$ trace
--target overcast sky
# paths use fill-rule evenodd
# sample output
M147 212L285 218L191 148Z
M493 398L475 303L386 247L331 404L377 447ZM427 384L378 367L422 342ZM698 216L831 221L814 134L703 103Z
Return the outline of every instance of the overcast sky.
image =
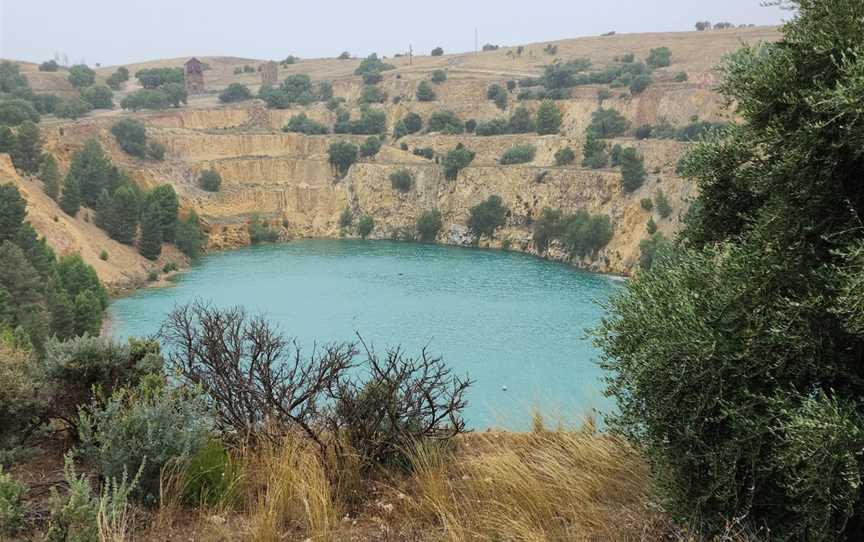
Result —
M415 52L425 54L439 44L449 53L474 50L474 27L478 30L480 43L519 44L600 34L614 29L618 33L692 30L695 20L724 21L762 25L779 23L790 14L775 8L762 8L758 0L478 0L304 0L0 0L0 57L37 62L52 58L56 52L68 54L70 62L110 65L168 57L223 55L275 60L291 54L305 58L335 56L345 49L358 57L374 51L387 56L406 50L411 43Z

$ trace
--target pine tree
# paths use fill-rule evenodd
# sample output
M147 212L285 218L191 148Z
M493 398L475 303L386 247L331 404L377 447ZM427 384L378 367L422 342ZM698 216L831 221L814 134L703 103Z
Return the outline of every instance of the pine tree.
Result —
M545 100L538 109L536 119L536 127L538 135L558 134L562 123L562 114L556 105L551 100Z
M96 212L94 222L96 225L107 233L113 238L114 221L114 214L113 199L110 195L107 189L103 189L96 203Z
M74 154L67 177L67 185L70 179L74 179L78 183L80 203L94 208L103 188L107 188L111 192L116 187L111 185L116 183L119 173L112 165L98 141L90 138L85 144L84 148Z
M173 242L177 225L177 218L179 206L178 200L175 191L170 185L165 184L157 187L148 194L145 206L151 206L155 205L158 211L160 223L162 228L161 235L161 241L169 242Z
M197 259L207 238L201 230L199 217L194 211L190 211L189 215L186 219L179 222L177 228L175 242L178 248L188 257L192 259Z
M13 239L17 234L23 222L26 212L26 203L20 194L19 190L11 183L0 185L0 242Z
M102 309L96 296L90 290L84 290L75 297L74 306L75 330L75 335L81 335L88 334L92 336L98 336L100 331L102 322Z
M0 275L0 288L8 293L7 303L11 304L12 320L9 327L21 327L27 334L30 340L37 346L41 344L47 334L48 326L48 318L45 308L44 288L42 280L36 269L30 264L22 250L16 245L10 241L4 241L0 246L0 262L3 262L3 271Z
M20 125L17 132L11 155L14 166L18 169L25 172L34 174L38 172L42 159L42 142L38 126L32 122L28 121Z
M138 202L135 193L127 186L122 186L115 192L112 202L112 210L111 214L113 222L112 224L111 237L119 242L126 244L132 244L135 237L138 220Z
M63 191L60 202L61 209L67 214L74 217L80 208L81 202L81 198L80 187L78 183L77 177L70 174L66 178Z
M62 340L74 337L76 333L75 324L75 307L60 283L56 279L49 283L47 296L50 319L51 334Z
M142 215L141 226L141 236L138 247L139 253L150 260L154 260L158 258L161 252L162 235L161 212L157 203L150 202L145 209Z
M56 160L53 155L47 154L44 159L38 176L43 183L43 188L46 194L52 199L57 201L60 189L60 175Z

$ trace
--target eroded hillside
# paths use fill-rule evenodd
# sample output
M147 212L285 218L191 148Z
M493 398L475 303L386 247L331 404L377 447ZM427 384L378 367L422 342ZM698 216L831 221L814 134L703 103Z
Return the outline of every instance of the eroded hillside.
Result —
M718 81L712 67L742 43L777 39L774 28L748 28L698 33L622 35L551 42L558 50L550 55L546 43L469 54L387 59L396 68L384 72L378 87L387 94L386 102L369 106L386 114L388 135L379 154L355 163L343 178L338 178L328 162L328 146L339 139L361 143L365 136L339 135L305 135L280 131L289 118L301 112L331 128L337 115L322 103L270 110L259 99L221 106L215 94L232 82L246 83L255 92L260 82L258 73L234 73L244 64L256 67L264 61L230 58L201 58L211 66L205 73L208 94L191 96L187 107L147 113L127 113L117 109L96 113L76 121L42 120L45 150L56 155L63 168L89 137L98 137L114 159L144 185L173 184L186 208L196 209L209 229L210 248L229 248L249 243L248 222L255 214L278 230L282 238L346 235L338 220L347 207L355 218L368 213L376 222L371 238L404 238L412 235L419 213L438 208L444 220L438 243L465 244L476 241L465 226L469 209L492 194L500 196L509 209L506 225L480 244L536 252L532 239L532 225L546 206L571 213L581 209L609 216L615 234L605 249L574 264L599 271L627 273L637 264L648 221L652 216L662 234L672 236L694 195L692 185L675 176L675 164L688 143L667 139L635 139L635 128L664 121L677 128L697 120L722 123L732 120L720 97L712 90ZM394 140L392 127L409 112L419 113L425 123L433 112L451 110L464 122L508 118L519 105L535 113L540 100L517 100L519 86L511 91L504 111L486 96L489 85L541 75L546 64L585 56L597 70L613 65L618 57L632 53L642 61L654 47L669 47L672 65L654 70L652 84L639 94L597 83L573 87L570 99L554 101L564 116L559 135L528 133L482 137L472 134L448 135L425 131ZM608 139L608 146L635 147L644 158L647 176L643 186L629 193L622 189L620 168L582 168L582 148L592 113L600 107L618 110L630 123L622 136ZM352 75L360 60L305 60L279 68L279 80L291 74L308 73L314 81L332 81L334 94L355 119L360 115L361 77ZM123 153L108 130L119 116L132 116L145 122L149 138L166 145L165 161L140 160ZM460 143L477 155L455 180L446 180L438 162L414 155L414 149L429 147L438 159ZM534 161L519 165L499 165L499 159L506 150L522 142L536 147ZM438 69L446 70L447 81L434 85L436 100L422 103L414 97L418 85ZM63 90L62 73L27 72L34 90ZM220 192L204 192L195 182L204 169L218 170L224 180ZM673 209L666 218L644 208L640 201L653 197L662 189ZM414 186L404 193L391 188L390 174L403 168L413 172ZM565 146L575 151L576 159L571 165L555 166L554 154ZM96 228L77 219L64 226L89 239ZM131 72L144 67L181 65L185 58L128 66ZM114 100L138 88L134 77ZM555 258L568 259L555 244L548 253ZM36 221L35 225L44 235L51 224ZM113 68L98 70L100 79L109 75ZM91 264L99 261L84 251Z

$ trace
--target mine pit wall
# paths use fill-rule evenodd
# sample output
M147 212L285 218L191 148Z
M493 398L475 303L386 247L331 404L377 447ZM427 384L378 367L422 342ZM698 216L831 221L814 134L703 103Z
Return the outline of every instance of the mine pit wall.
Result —
M139 113L128 115L145 121L149 138L164 144L167 151L165 161L140 160L124 154L108 130L117 117L85 119L44 128L45 150L56 155L64 172L72 155L89 137L97 137L116 163L147 188L168 182L175 187L185 208L194 209L206 221L212 250L248 245L248 222L254 214L272 223L284 238L341 236L338 221L341 211L349 206L356 218L367 212L375 218L373 238L397 238L412 230L418 214L435 207L442 212L444 224L438 242L461 245L471 241L465 227L469 208L495 193L512 209L507 224L492 241L481 240L481 246L509 245L512 249L533 252L531 225L546 206L572 212L581 209L609 215L615 232L614 240L594 258L573 264L603 272L629 273L639 259L639 240L646 238L645 225L651 214L641 209L639 201L663 189L675 212L663 221L655 216L659 230L670 237L678 229L680 218L694 196L693 187L675 176L674 167L686 145L675 141L615 139L608 143L637 148L644 156L648 177L644 186L632 194L624 194L620 187L620 169L591 171L580 167L585 129L598 105L595 88L578 88L572 100L556 102L564 117L561 135L524 134L487 137L432 134L410 135L395 142L389 137L377 156L354 165L344 179L336 179L327 159L327 149L333 141L347 139L359 144L366 137L345 135L307 136L279 131L288 119L301 111L330 126L336 117L321 104L288 110L268 110L258 101L238 106ZM603 106L615 108L632 121L629 133L641 123L656 123L662 116L681 126L697 113L702 120L725 119L719 98L700 86L681 86L668 89L657 83L636 99L608 99ZM450 109L464 119L486 120L506 117L520 104L535 112L540 102L511 100L508 111L501 111L484 97L487 82L474 81L464 87L475 94L453 102L418 103L411 100L380 106L387 112L389 128L409 111L419 112L426 122L431 112ZM411 153L418 147L431 147L440 157L460 143L476 153L475 161L453 181L445 181L439 165ZM536 146L537 154L531 165L499 166L500 156L513 145L525 143ZM197 188L196 179L203 169L216 169L223 177L222 191L212 194ZM405 167L415 175L415 187L404 195L390 187L389 175ZM577 153L573 167L555 167L554 153L567 145ZM554 246L549 257L567 259Z

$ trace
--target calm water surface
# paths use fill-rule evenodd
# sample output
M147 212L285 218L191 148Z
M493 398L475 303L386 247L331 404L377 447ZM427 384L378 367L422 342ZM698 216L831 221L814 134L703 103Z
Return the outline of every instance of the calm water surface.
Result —
M472 428L501 427L518 430L528 428L533 406L571 422L595 409L606 411L611 405L601 394L602 371L596 366L597 352L584 330L596 324L603 313L600 305L621 283L612 277L575 271L566 266L515 253L382 241L304 240L281 245L260 246L208 256L190 271L181 275L173 288L141 290L133 296L115 300L110 308L115 338L153 334L173 305L201 298L222 306L244 305L250 312L264 312L309 351L313 343L354 340L356 331L382 352L387 345L401 344L415 354L426 344L459 374L468 374L477 383L469 390L466 416Z

